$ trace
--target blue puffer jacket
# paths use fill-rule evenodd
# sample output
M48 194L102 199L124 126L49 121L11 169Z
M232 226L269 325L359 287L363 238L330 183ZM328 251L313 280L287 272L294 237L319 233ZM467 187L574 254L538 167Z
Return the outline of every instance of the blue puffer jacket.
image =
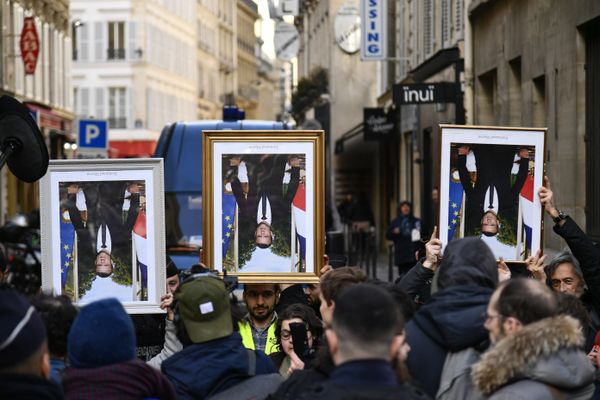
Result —
M433 399L438 391L443 366L447 352L452 352L478 346L488 338L488 333L484 327L484 314L493 289L473 286L450 288L435 294L429 302L420 309L412 320L406 326L407 340L411 347L408 357L407 364L411 375Z
M488 333L484 327L486 306L498 282L497 264L494 257L487 245L478 238L466 238L452 241L445 249L443 260L438 272L438 286L440 291L434 294L429 302L420 308L413 318L406 326L407 340L411 348L407 362L411 375L433 399L438 390L446 354L472 347L479 347L487 345Z
M248 357L247 350L243 347L240 335L236 332L230 336L204 343L189 345L162 363L162 371L169 379L175 388L178 399L203 399L210 393L214 386L220 383L228 376L232 376L232 379L228 379L226 384L220 387L219 392L242 381L247 373L248 369ZM277 373L276 369L268 357L260 351L256 351L256 375L272 373Z

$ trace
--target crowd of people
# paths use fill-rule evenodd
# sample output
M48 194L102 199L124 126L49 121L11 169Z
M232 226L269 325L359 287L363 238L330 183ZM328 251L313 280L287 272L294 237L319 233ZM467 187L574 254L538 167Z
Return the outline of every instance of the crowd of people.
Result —
M136 353L136 331L132 319L117 299L102 299L77 308L68 297L46 294L24 295L5 283L0 291L0 399L434 399L600 399L600 250L573 221L555 206L549 180L538 193L547 213L555 220L554 230L570 248L549 261L539 252L526 259L528 276L512 277L504 262L498 262L487 245L477 236L451 241L443 251L436 229L422 251L409 247L410 255L399 254L402 276L395 284L369 279L359 267L323 267L318 285L257 283L244 285L241 303L224 280L201 264L181 272L167 259L167 286L160 305L164 310L163 348L150 360L141 360ZM417 225L407 202L401 206L401 215L387 234L412 246Z

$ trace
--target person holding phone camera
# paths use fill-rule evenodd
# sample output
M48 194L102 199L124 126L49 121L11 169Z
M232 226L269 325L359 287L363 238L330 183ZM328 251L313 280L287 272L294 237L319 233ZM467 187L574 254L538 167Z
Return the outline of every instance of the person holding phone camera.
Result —
M275 332L278 339L281 351L269 355L281 374L286 378L295 370L301 370L310 365L323 332L323 325L311 308L302 304L291 304L281 314L278 319Z

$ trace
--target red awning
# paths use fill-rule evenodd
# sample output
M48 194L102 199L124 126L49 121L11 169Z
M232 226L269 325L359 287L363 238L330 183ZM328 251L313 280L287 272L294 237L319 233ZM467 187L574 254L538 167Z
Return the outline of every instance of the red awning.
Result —
M154 153L156 142L154 141L133 140L131 141L109 141L109 158L120 158L143 157L151 157Z
M37 113L37 121L36 121L41 128L47 128L62 131L68 130L65 124L67 120L53 112L50 108L27 102L22 103L27 106L33 112Z

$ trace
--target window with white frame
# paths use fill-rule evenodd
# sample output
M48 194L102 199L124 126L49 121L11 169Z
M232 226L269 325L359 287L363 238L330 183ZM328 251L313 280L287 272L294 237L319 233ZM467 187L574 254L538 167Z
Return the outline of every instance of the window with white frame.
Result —
M125 59L125 22L108 22L108 47L107 56L108 60L121 60Z
M127 90L123 87L111 87L107 89L109 94L108 99L108 120L110 128L119 129L125 129L127 126L127 96L126 98Z

